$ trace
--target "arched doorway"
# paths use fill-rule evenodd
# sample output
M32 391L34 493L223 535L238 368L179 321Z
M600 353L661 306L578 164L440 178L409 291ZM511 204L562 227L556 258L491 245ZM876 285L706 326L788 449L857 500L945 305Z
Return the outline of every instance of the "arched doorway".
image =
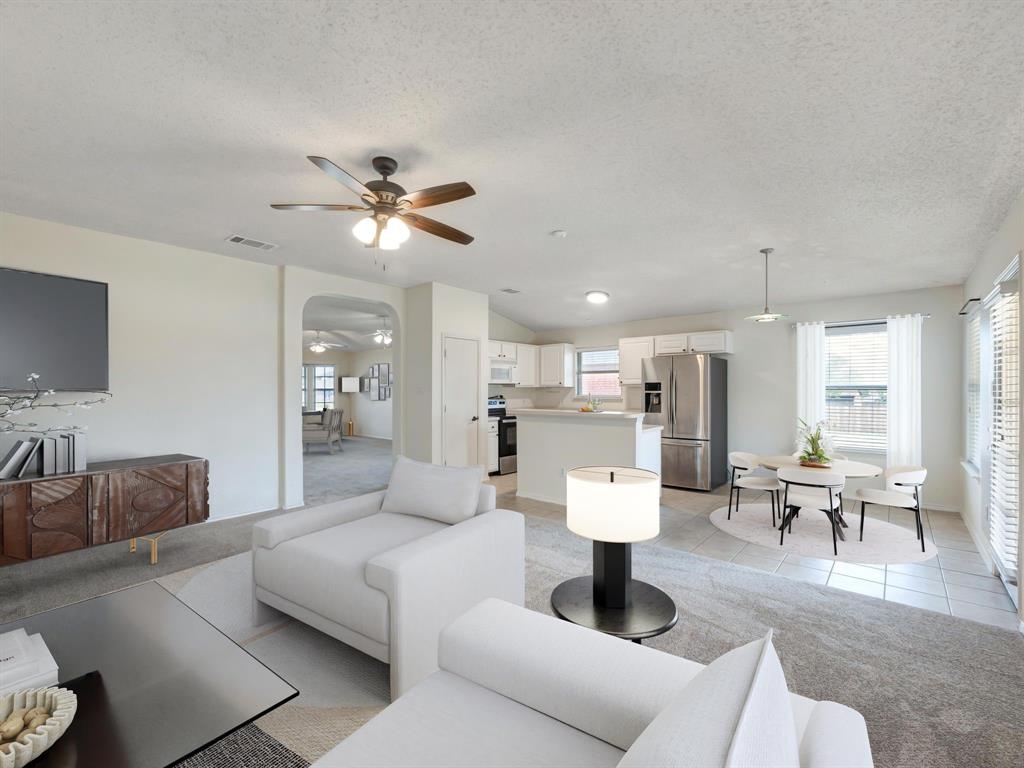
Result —
M316 505L385 488L390 474L398 421L400 395L397 322L390 307L383 303L329 295L315 295L306 301L302 315L302 365L301 374L303 490L305 505Z

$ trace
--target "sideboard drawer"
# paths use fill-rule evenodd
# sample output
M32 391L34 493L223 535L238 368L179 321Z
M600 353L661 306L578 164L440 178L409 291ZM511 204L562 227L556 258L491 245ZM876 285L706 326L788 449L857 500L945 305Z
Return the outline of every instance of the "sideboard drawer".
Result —
M82 476L48 480L42 480L32 483L30 487L29 523L31 556L37 558L88 547L87 518L87 480Z
M141 469L109 472L109 499L108 514L109 540L113 541L166 530L187 524L187 496L188 492L187 469L185 464L174 464Z

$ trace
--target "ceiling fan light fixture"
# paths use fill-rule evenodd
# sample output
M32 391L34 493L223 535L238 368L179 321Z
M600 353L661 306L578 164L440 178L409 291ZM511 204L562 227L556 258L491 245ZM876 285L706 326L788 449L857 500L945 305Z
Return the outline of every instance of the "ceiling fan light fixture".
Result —
M382 332L378 331L373 338L375 343L379 344L383 343L384 337Z
M411 232L408 226L402 219L397 216L391 216L388 220L384 232L395 239L400 244L405 242L409 239Z
M371 216L359 220L353 227L352 232L356 239L366 245L370 245L375 239L377 228L377 221Z
M383 250L398 250L402 241L400 240L398 235L394 232L385 227L382 230L378 239L378 247Z
M585 297L588 302L594 304L603 304L608 302L610 296L607 292L598 290L593 290L586 292Z
M309 346L309 350L314 353L317 354L323 353L327 347L317 341Z

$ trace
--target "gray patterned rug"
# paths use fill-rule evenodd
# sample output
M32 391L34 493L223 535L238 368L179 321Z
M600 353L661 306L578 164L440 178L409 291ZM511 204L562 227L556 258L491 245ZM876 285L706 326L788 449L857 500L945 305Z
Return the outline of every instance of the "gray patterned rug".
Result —
M308 768L309 763L268 735L254 724L248 724L218 741L192 757L175 764L172 768Z

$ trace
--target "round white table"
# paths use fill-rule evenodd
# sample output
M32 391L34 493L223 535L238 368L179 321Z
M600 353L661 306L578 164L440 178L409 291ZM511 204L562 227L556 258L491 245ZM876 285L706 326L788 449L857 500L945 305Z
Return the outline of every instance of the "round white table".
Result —
M836 472L842 474L847 478L864 478L875 477L883 473L883 469L873 464L843 459L835 459L827 470L821 470ZM758 458L760 465L764 468L775 471L782 466L800 466L799 458L789 455L775 455L771 456L763 456ZM807 468L814 470L821 468Z
M883 469L873 464L843 459L834 459L829 468L819 468L807 467L813 471L827 471L841 474L846 478L866 478L875 477L883 473ZM759 456L758 460L761 467L775 471L784 466L800 466L799 458L790 455ZM847 527L840 508L836 530L839 538L845 541L845 535L842 529ZM780 531L799 512L799 508L792 508L783 515L783 521L779 527ZM826 511L830 519L834 516Z

